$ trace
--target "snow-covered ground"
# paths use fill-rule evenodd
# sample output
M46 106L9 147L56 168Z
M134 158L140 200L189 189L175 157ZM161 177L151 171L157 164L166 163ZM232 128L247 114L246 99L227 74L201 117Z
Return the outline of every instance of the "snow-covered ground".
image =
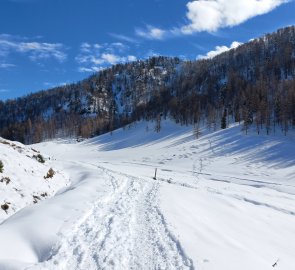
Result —
M276 269L293 270L295 265L295 146L293 136L244 135L237 126L211 133L204 132L199 139L193 137L193 127L181 127L169 121L163 121L160 134L154 132L155 123L144 122L80 143L69 143L61 141L43 143L33 147L55 158L52 164L56 170L65 172L70 175L71 185L62 189L53 197L21 210L0 225L0 270L16 269L38 270L65 269L187 269L222 270ZM153 179L157 167L157 180Z
M68 178L64 174L57 171L52 167L54 173L53 177L47 177L47 174L51 167L51 162L48 157L44 156L39 152L33 148L25 146L23 144L6 140L0 138L0 159L3 164L3 173L0 173L0 203L1 207L0 212L0 223L24 207L33 204L35 204L55 194L57 190L66 185L69 184Z

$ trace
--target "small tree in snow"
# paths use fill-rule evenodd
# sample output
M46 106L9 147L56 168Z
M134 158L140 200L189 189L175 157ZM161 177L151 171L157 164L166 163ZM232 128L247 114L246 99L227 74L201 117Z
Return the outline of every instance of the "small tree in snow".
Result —
M0 173L3 173L4 169L4 165L2 161L0 159Z
M198 139L201 135L201 131L198 123L194 128L193 133L195 138Z
M227 120L226 122L227 112L225 108L223 115L221 119L221 129L226 129L227 127Z
M50 167L49 171L48 171L46 176L44 176L44 179L54 178L52 177L55 175L55 171L51 168Z
M159 133L161 129L161 114L158 114L156 119L155 132Z

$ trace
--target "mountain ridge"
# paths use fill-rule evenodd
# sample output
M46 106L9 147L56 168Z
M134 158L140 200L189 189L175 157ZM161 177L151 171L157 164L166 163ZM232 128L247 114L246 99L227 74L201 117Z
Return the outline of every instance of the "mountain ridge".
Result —
M295 60L295 27L291 26L279 30L273 34L269 34L209 59L193 61L184 61L179 59L160 56L125 64L118 64L93 75L88 78L77 83L38 92L25 97L0 103L0 135L11 140L17 140L26 143L32 143L57 137L73 136L90 137L104 133L138 120L159 119L169 117L182 124L194 124L207 123L209 128L226 128L229 122L243 122L245 131L252 125L256 125L258 134L264 127L268 133L279 127L285 133L295 126L295 96L294 92Z

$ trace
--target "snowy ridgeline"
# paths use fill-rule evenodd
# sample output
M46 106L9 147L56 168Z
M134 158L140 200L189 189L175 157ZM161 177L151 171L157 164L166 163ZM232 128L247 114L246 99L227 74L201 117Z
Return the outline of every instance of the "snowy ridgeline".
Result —
M68 184L68 180L67 177L50 166L50 159L44 156L38 151L30 147L24 146L23 144L6 140L0 138L0 203L1 207L0 212L0 223L24 207L32 204L36 204L40 201L52 196L62 187Z

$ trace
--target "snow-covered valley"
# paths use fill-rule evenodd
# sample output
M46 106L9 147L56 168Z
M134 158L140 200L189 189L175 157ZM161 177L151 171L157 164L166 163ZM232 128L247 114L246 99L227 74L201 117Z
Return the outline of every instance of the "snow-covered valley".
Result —
M234 270L295 269L295 144L291 132L288 136L276 135L244 135L239 125L209 134L204 129L198 140L193 134L193 126L181 127L169 121L162 121L161 132L154 132L155 123L142 122L80 143L59 140L32 146L51 157L50 165L70 178L71 184L66 186L66 181L54 197L43 200L32 206L25 207L0 224L0 270L18 269L34 270L73 269L175 269ZM157 176L153 180L156 168Z

